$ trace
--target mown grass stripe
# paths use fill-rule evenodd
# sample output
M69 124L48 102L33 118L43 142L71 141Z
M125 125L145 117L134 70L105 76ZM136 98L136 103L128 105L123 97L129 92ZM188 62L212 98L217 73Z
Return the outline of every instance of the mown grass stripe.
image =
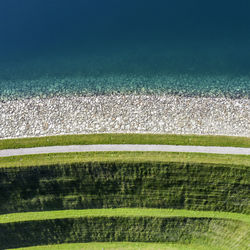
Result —
M205 135L186 135L164 134L124 134L96 134L74 135L66 135L52 136L40 137L26 138L8 139L4 139L0 140L0 149L20 148L35 147L47 146L66 145L78 145L101 144L151 144L174 145L185 145L208 146L220 146L243 147L250 148L250 138L248 137L225 136Z
M0 215L0 224L17 222L28 221L44 220L61 219L69 218L92 217L178 217L201 218L212 218L225 219L236 220L245 222L250 223L250 216L244 214L224 212L206 211L183 210L173 209L159 209L137 208L119 208L117 209L94 209L72 210L46 211L42 212L32 212L16 213L6 214Z
M32 155L17 156L5 157L0 157L0 168L15 167L19 167L38 166L45 165L66 164L84 162L121 162L125 163L132 162L172 162L195 163L224 164L225 166L230 165L246 166L250 166L250 155L221 155L217 154L195 153L161 152L81 152L79 153L59 153Z
M158 249L171 250L195 250L193 249L200 250L211 250L211 246L205 246L194 244L189 244L183 245L185 244L165 243L159 243L139 242L92 242L88 243L72 243L64 244L46 245L30 247L11 249L14 250L40 250L47 249L54 250L60 249L77 250L81 249L88 250L98 250L102 249L109 250L118 250L116 249L123 250L150 250L155 249L160 250ZM214 248L214 250L218 249Z

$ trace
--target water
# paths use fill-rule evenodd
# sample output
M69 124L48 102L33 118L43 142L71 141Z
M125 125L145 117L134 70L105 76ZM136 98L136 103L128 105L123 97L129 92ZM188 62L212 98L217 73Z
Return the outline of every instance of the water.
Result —
M248 98L250 93L250 2L246 0L231 1L165 0L156 0L152 1L144 0L83 0L8 0L0 2L0 99L36 96L44 96L82 94L86 95L97 94L124 93L166 93L179 95L222 96L233 98Z

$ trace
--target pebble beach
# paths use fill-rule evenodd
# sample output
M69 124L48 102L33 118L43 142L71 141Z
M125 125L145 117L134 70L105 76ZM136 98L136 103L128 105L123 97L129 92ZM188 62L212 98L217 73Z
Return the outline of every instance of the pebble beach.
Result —
M185 1L181 4L176 1L160 1L156 4L152 1L96 1L78 1L74 4L61 0L60 4L31 1L25 5L8 3L2 4L2 21L0 27L0 119L0 139L70 134L115 133L195 134L200 135L221 135L250 137L250 59L249 12L247 7L236 4L232 6L221 4L190 3Z
M79 95L65 96L23 98L15 100L0 101L0 138L11 138L69 134L108 133L157 133L180 134L215 135L243 136L250 137L250 100L246 98L236 99L227 98L195 97L189 97L174 95L160 94L115 94L113 95L97 95L83 96Z
M14 64L0 64L0 138L30 137L69 134L108 133L139 133L217 135L239 136L250 137L250 75L237 67L233 69L227 65L226 52L216 53L219 49L210 54L213 60L206 54L209 65L200 63L204 58L189 55L196 51L189 52L188 62L182 62L182 52L172 50L173 58L163 49L154 54L142 49L141 54L137 55L128 50L104 57L98 56L86 56L72 57L70 61L67 57L45 58L28 62L24 61ZM224 55L220 67L216 68L218 58L220 54ZM141 62L142 55L147 55L149 62Z

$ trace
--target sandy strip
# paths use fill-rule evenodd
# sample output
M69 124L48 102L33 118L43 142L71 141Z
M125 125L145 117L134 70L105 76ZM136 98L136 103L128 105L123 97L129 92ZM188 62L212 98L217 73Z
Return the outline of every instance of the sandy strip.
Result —
M34 154L39 154L58 153L81 152L94 152L115 151L148 151L171 152L188 152L203 153L226 154L239 154L250 155L250 148L226 147L204 146L188 146L166 145L142 145L136 144L138 145L132 144L104 144L100 145L80 145L58 146L52 146L44 147L28 148L12 149L0 150L0 157L12 156Z
M199 134L241 136L250 137L250 99L245 99L216 98L194 97L184 97L169 95L98 95L94 96L78 96L24 99L0 102L0 138L28 137L39 136L65 134L111 133L157 133L180 134Z

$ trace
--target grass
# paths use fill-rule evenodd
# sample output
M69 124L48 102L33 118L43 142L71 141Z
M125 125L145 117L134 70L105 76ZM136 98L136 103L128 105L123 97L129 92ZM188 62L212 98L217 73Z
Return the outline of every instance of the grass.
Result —
M40 246L22 249L123 249L199 249L203 250L214 249L243 249L248 244L247 240L250 226L250 215L237 213L210 211L200 211L180 209L132 208L58 210L38 212L27 212L17 213L16 203L14 213L0 214L0 227L10 233L0 234L1 242L15 246L42 245ZM25 172L33 178L32 173L36 174L35 168L40 166L43 172L47 166L52 166L47 169L61 168L64 164L81 163L125 163L172 162L208 164L221 164L229 171L229 176L236 171L246 171L250 165L250 156L244 155L228 155L197 153L153 152L83 152L81 153L66 153L31 155L6 157L0 157L0 166L2 173L3 185L8 185L4 181L7 173L13 183L15 171ZM183 145L218 146L250 147L250 138L242 137L214 136L142 134L94 134L90 135L68 135L33 138L11 139L0 140L0 149L61 145L116 144L160 144ZM152 241L159 238L155 234L160 223L168 223L169 235L164 232L161 237L176 237L176 239L190 239L185 234L199 235L200 231L209 230L203 235L201 234L197 241L170 243L114 242L101 242L49 245L63 242L81 242L83 238L95 241L116 240L116 237L124 237L119 241L140 241L140 234L147 233L142 241ZM242 178L233 177L238 188L239 196L243 196L239 187L244 184ZM105 230L111 225L117 227L117 232L113 235L111 230L110 235L104 236ZM48 181L44 185L47 189L50 182L54 185L58 183L49 175ZM90 226L89 236L83 236L82 231L86 225ZM22 195L31 195L31 189L23 190ZM211 169L211 177L216 179L214 175L218 172ZM26 179L21 177L20 182L23 188ZM131 231L126 231L127 223L131 223ZM40 228L44 230L40 235L36 235ZM59 179L58 184L64 184L64 179ZM218 178L224 182L224 176L219 175ZM210 195L219 195L221 185L216 193ZM202 219L201 225L195 218ZM20 167L20 169L9 169L12 167ZM31 171L26 170L21 167L28 167ZM194 189L201 187L196 183ZM200 202L202 197L195 196ZM74 183L74 179L65 183ZM142 222L141 218L149 218ZM104 173L108 182L107 172ZM189 223L194 224L189 229ZM179 178L177 181L186 181ZM176 221L171 223L171 218ZM232 170L228 170L233 165ZM187 171L191 171L190 166ZM196 195L195 191L191 194ZM9 239L7 242L5 236ZM73 169L77 169L74 165ZM70 223L73 223L71 228Z
M38 137L30 138L8 139L4 139L0 140L0 149L20 148L37 147L44 146L67 145L77 145L100 144L151 144L174 145L188 145L211 146L224 146L239 147L243 147L250 148L250 138L246 137L223 136L201 135L184 135L162 134L87 134L85 135L64 135L56 136Z
M189 163L175 162L119 162L114 160L109 162L85 162L36 166L0 168L0 213L12 213L34 211L42 211L68 209L84 209L137 207L183 209L208 211L207 210L243 213L249 214L249 166L233 165L229 162L222 164Z
M206 212L198 212L183 210L131 209L104 209L100 210L94 209L95 210L67 211L59 211L36 213L9 214L16 220L7 219L0 223L0 228L3 232L0 235L0 242L3 249L32 246L41 246L40 249L47 249L42 246L47 245L56 249L82 249L77 247L85 247L78 242L93 242L86 244L87 249L92 249L108 247L113 243L114 249L119 249L119 245L124 247L120 249L139 249L141 244L142 249L170 249L171 245L176 249L235 249L248 249L249 243L249 218L238 214ZM78 243L77 245L52 245L62 243L74 243ZM145 242L151 242L153 248ZM30 218L26 214L33 214ZM159 246L156 242L162 242Z
M81 152L79 153L56 153L48 154L30 155L18 156L4 157L0 157L0 168L13 167L38 166L44 165L65 164L83 162L150 162L173 162L196 163L227 164L233 165L250 166L250 156L246 155L225 155L217 154L195 153L164 152Z
M178 217L201 218L215 218L235 220L250 223L250 216L245 214L224 212L206 211L181 210L173 209L167 209L129 208L118 208L116 209L94 209L72 210L46 211L40 212L35 212L13 213L0 215L0 224L17 222L30 221L46 220L59 219L71 218L92 217L162 217Z
M70 250L102 250L100 249L107 250L158 250L162 249L167 250L195 250L193 249L200 250L211 250L211 246L205 246L193 244L189 244L185 245L184 244L164 243L155 243L133 242L92 242L90 243L75 243L48 245L38 246L23 248L18 248L15 250L41 250L45 249L56 250L61 249L61 250L65 249ZM216 249L215 247L214 250Z

